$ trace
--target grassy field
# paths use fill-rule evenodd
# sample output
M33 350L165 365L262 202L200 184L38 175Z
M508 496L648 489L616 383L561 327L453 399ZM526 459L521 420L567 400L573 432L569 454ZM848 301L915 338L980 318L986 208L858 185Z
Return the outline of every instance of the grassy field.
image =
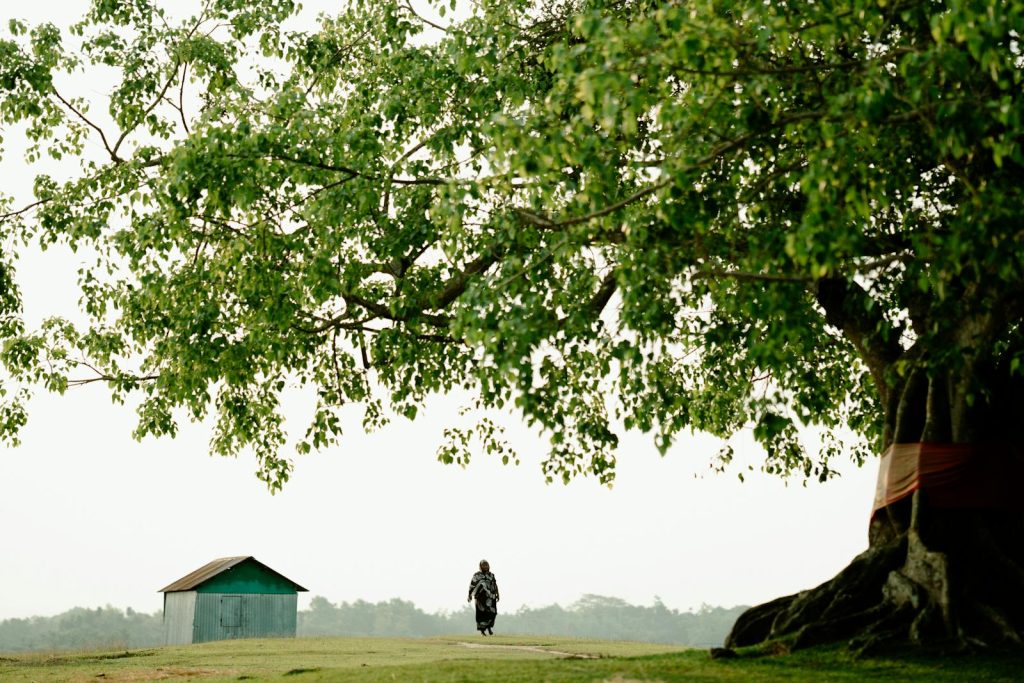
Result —
M500 681L529 683L548 682L668 683L672 681L858 681L862 680L1011 681L1024 679L1024 657L1015 655L938 657L909 660L869 659L856 660L837 650L802 651L793 655L711 660L706 651L682 649L663 645L545 637L499 636L486 638L465 636L421 639L370 638L315 638L230 641L190 646L127 651L0 655L0 681L133 681L166 680L238 681L282 680L300 683L316 681L417 682L442 683Z

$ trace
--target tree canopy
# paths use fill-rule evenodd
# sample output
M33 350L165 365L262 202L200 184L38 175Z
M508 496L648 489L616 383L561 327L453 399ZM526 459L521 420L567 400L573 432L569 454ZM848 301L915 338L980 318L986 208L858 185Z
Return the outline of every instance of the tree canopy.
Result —
M512 407L551 439L544 470L549 479L591 473L611 481L621 429L650 432L662 451L687 429L728 437L748 428L765 449L765 470L825 478L840 451L860 459L892 442L902 383L915 373L946 373L954 423L987 395L986 368L1019 369L1022 347L1022 52L1024 3L920 0L785 1L483 0L466 5L357 0L310 31L288 29L292 0L207 0L195 17L172 17L158 0L97 0L71 32L12 21L0 45L0 121L26 131L30 161L48 155L74 169L69 178L36 177L34 198L0 197L5 252L0 283L0 327L8 389L41 382L53 390L101 380L121 399L141 394L137 435L175 434L179 418L215 415L214 452L255 451L263 479L278 488L291 470L280 410L281 393L296 384L315 388L319 402L298 451L328 446L340 438L342 406L362 404L367 428L382 424L391 410L411 418L432 394L465 389L481 419L475 430L450 429L438 457L463 464L475 448L516 459L487 411ZM23 329L13 271L17 244L32 241L94 249L79 275L86 326L52 318L40 331ZM73 77L79 72L115 74L109 99L90 101ZM797 437L803 424L825 433L819 453L805 453ZM9 435L26 419L17 396L2 416ZM861 440L842 444L847 427Z

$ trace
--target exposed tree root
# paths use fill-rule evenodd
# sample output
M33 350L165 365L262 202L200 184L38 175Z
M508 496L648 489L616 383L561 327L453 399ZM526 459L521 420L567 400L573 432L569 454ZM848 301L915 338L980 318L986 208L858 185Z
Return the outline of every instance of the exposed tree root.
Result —
M739 617L725 644L729 649L777 641L794 650L827 643L846 642L854 652L861 654L894 644L935 645L956 649L998 646L1024 647L1024 566L1021 555L1024 524L993 513L943 511L930 516L927 526L916 520L900 533L881 535L889 542L871 546L833 579L813 589L754 607Z

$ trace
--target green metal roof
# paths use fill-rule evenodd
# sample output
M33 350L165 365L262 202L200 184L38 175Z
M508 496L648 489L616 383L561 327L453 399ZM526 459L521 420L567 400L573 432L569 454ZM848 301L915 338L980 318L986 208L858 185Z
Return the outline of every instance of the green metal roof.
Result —
M183 591L241 593L285 594L308 590L260 562L251 556L234 556L215 560L161 589L163 593Z

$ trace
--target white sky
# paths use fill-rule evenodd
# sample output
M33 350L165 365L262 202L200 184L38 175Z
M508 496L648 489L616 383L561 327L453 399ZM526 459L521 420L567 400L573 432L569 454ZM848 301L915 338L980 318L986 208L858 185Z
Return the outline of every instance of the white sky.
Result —
M157 589L216 557L250 554L308 588L300 607L316 594L334 601L408 599L427 610L456 610L464 604L467 583L480 558L487 557L501 585L504 612L523 605L568 604L586 592L615 596L646 605L658 595L669 608L753 604L812 586L834 575L865 547L876 464L860 469L845 465L841 479L805 488L754 472L741 484L734 473L714 476L706 466L719 444L706 436L684 439L662 459L644 435L628 435L620 449L617 484L611 491L586 478L568 485L545 485L539 464L545 444L511 415L504 421L524 456L521 467L508 467L481 455L465 470L437 463L434 456L444 426L455 419L459 400L438 397L415 423L400 419L381 432L365 436L353 419L341 447L297 459L295 473L283 493L272 497L255 477L251 458L225 459L207 456L208 425L184 425L177 440L132 441L132 407L112 405L105 390L95 385L60 397L41 395L34 401L21 448L0 451L0 619L59 612L74 606L112 605L153 612L162 605ZM18 265L29 317L33 317L75 301L76 255L55 251L27 254ZM0 17L70 22L80 15L86 0L39 0L31 4L0 0ZM0 185L9 193L24 187L34 173L10 152L0 165ZM737 460L756 463L759 454L748 441L737 447ZM298 417L308 407L306 398L297 395L287 412ZM337 3L305 2L310 11L326 10Z

